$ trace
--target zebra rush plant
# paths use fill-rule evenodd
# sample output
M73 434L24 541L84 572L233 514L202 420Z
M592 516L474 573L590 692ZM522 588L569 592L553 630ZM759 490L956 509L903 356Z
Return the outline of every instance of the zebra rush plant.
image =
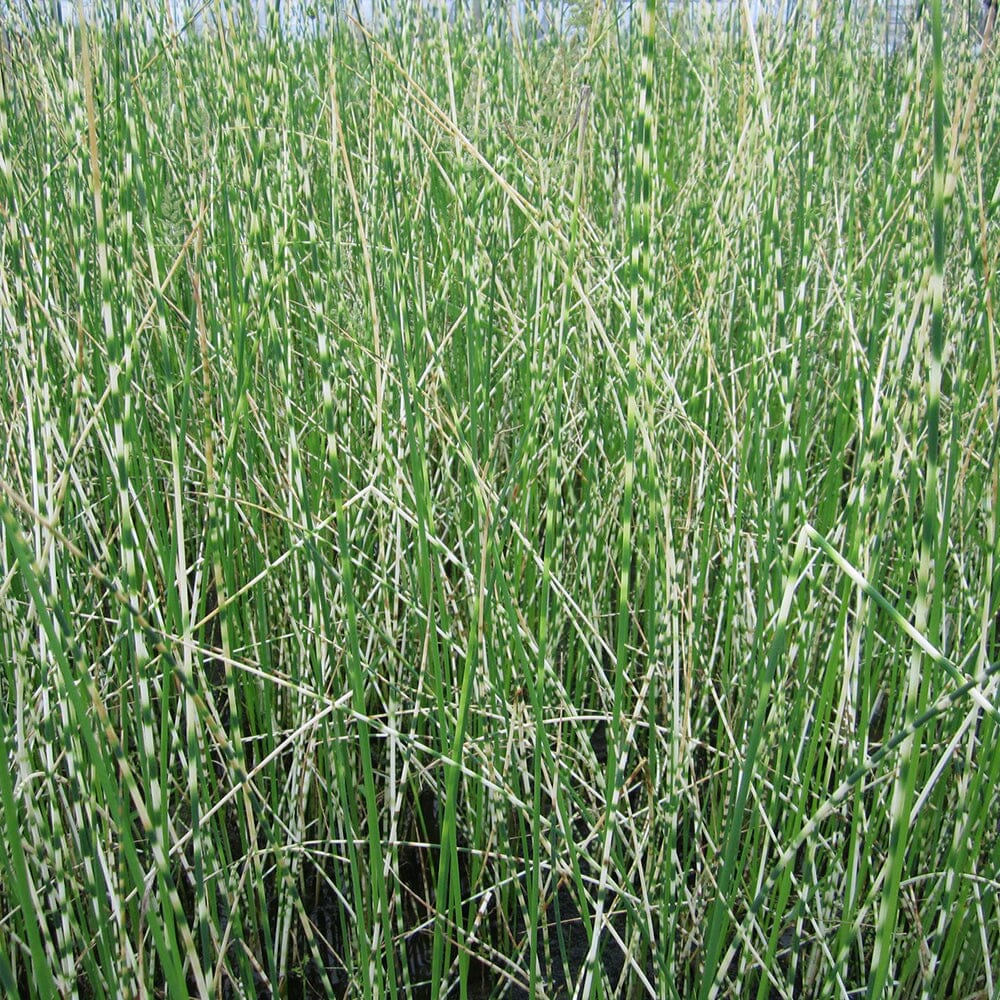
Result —
M994 298L1000 205L1000 91L994 57L976 51L937 0L903 46L886 55L879 24L820 5L770 28L743 6L726 26L647 1L632 20L600 5L566 38L490 4L471 14L415 5L367 27L324 9L309 23L276 6L262 25L250 4L213 5L186 23L177 5L96 3L61 21L8 3L0 112L0 340L4 378L0 472L0 985L18 997L970 997L996 994L1000 945L1000 570L998 536L1000 390Z

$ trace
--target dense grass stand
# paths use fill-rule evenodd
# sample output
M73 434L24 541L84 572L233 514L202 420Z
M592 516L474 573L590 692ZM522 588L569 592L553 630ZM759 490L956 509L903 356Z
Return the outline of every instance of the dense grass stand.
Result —
M366 25L322 3L307 13L289 0L260 18L251 4L81 3L77 11L0 3L0 365L0 986L19 997L659 998L992 996L999 991L1000 386L996 308L1000 151L996 57L971 26L937 0L903 33L884 8L802 3L786 18L643 3L632 16L603 4L567 11L563 22L483 3L466 10L400 6Z

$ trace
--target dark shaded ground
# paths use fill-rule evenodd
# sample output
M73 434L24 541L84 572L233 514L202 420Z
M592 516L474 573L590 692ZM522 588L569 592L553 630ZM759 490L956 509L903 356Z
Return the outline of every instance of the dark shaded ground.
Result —
M433 939L433 918L438 859L440 805L434 793L425 789L409 803L399 823L405 842L399 849L399 881L396 887L402 906L404 928L395 937L398 978L410 980L409 996L414 1000L429 1000ZM529 1000L526 947L528 932L519 906L514 914L488 911L481 922L479 934L486 944L481 955L472 954L467 983L470 1000L488 1000L493 997L509 1000ZM591 944L570 887L563 886L547 900L541 900L546 924L538 929L541 975L546 995L553 998L569 997L583 969ZM346 927L342 931L343 906L332 890L333 880L313 874L304 885L303 900L323 938L331 944L322 969L313 961L304 963L301 976L289 981L286 995L292 1000L331 996L331 985L340 997L347 989L347 972L338 956ZM626 959L612 936L606 933L599 949L599 959L616 995L620 995ZM603 725L597 727L590 741L599 763L606 762L606 736ZM489 954L505 956L519 971L515 979L491 966ZM625 934L625 916L619 912L610 918L619 935ZM470 895L468 870L460 872L464 898Z
M575 982L583 969L590 947L590 942L572 895L568 888L563 888L556 895L549 909L550 920L548 937L556 954L543 955L542 972L547 995L554 998L571 996ZM613 987L620 983L625 967L625 958L616 942L607 936L600 946L600 958L604 969ZM506 1000L530 1000L528 989L512 983L500 994ZM614 918L618 932L623 931L624 918Z
M431 919L437 860L436 849L406 845L400 849L400 887L408 929L397 940L397 973L402 979L404 963L410 984L409 996L414 1000L429 1000L433 936ZM291 1000L345 995L349 976L340 957L339 942L343 940L343 907L325 874L314 871L307 874L302 899L324 945L322 968L313 957L303 963L299 973L288 978L285 995ZM545 912L548 926L538 929L541 949L541 971L546 994L552 998L569 997L589 953L590 942L570 888L563 887L549 900ZM468 994L471 1000L489 1000L490 996L510 1000L530 1000L529 990L491 968L488 961L473 954L468 977ZM500 947L498 913L489 913L482 923L482 937L503 954L511 949L515 955L528 934L523 919L507 922L504 937L511 947ZM425 844L439 842L434 803L428 797L415 808L414 821L425 826L413 842ZM624 955L609 935L599 949L603 967L613 985L620 981L625 967ZM612 917L618 931L624 933L624 916ZM257 998L270 997L270 992L261 986ZM527 969L518 977L527 982Z

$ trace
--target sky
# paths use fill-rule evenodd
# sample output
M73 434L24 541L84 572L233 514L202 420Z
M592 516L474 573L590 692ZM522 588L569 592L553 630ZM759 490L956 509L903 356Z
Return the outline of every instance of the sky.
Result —
M355 13L355 6L365 23L371 23L374 6L399 2L448 3L463 2L471 4L475 0L280 0L283 23L287 25L304 25L309 23L301 14L310 5L326 8L336 5ZM147 5L170 4L176 23L182 23L182 12L232 2L228 0L83 0L85 10L97 4L106 9L120 3L130 5L134 11ZM506 2L522 13L527 4L537 11L543 6L547 12L540 15L540 23L544 25L560 21L560 8L567 9L571 0L481 0L484 7L492 3ZM769 10L780 18L797 3L830 2L841 4L844 0L748 0L752 21L756 22L761 13ZM692 10L701 9L724 13L745 0L664 0L675 9L689 4ZM900 29L904 18L918 0L852 0L853 3L864 2L886 5L897 14L891 21ZM248 2L256 9L258 21L263 25L266 20L266 11L279 0L232 0L237 3ZM77 0L43 0L48 3L59 2L65 19L76 17ZM42 4L42 0L0 0L0 7ZM580 6L589 7L595 0L573 0ZM617 0L623 7L642 0ZM980 0L963 0L970 4L977 4Z
M311 3L320 6L327 6L331 0L281 0L283 10L291 14L306 7ZM176 15L182 10L205 5L205 0L159 0L163 3L170 3ZM381 0L358 0L358 7L365 19L371 18L374 5ZM75 16L76 0L60 0L64 18L71 18ZM258 10L258 17L263 21L268 6L273 4L276 0L251 0ZM751 9L756 12L763 4L772 3L779 7L783 6L788 0L751 0ZM722 7L742 0L692 0L695 4L707 2L709 6ZM542 0L550 9L554 10L565 0ZM339 4L347 6L353 10L355 0L336 0ZM514 0L515 8L523 10L525 0ZM85 9L92 8L95 0L84 0ZM537 6L541 0L528 0L533 6ZM114 4L120 0L102 0ZM582 0L582 5L590 6L587 0ZM133 7L138 7L139 3L132 0ZM483 0L485 6L490 0ZM127 4L131 0L121 0ZM450 4L455 0L445 0Z

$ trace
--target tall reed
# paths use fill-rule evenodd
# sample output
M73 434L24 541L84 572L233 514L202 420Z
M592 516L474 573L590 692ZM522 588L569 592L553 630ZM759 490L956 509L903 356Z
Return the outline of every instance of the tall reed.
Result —
M586 12L567 36L533 32L494 7L474 18L416 5L367 28L323 11L311 30L234 3L191 25L160 4L89 8L63 23L5 12L24 45L4 63L0 114L0 341L3 359L0 562L0 984L21 996L482 996L964 996L995 993L998 915L998 379L995 310L999 126L995 61L968 45L937 0L902 48L886 54L878 26L818 5L784 25L755 21L747 4L726 31L649 0L630 24L605 5Z

